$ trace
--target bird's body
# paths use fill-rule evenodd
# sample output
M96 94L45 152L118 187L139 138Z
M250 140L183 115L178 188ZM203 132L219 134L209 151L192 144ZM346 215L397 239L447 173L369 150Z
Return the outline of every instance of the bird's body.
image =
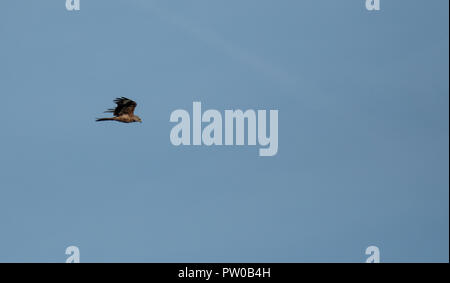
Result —
M112 109L108 109L105 113L113 113L114 117L108 118L100 118L95 121L116 121L125 123L142 122L141 118L139 116L135 115L134 114L134 109L136 108L137 104L137 103L130 99L123 97L113 100L117 104L116 108Z

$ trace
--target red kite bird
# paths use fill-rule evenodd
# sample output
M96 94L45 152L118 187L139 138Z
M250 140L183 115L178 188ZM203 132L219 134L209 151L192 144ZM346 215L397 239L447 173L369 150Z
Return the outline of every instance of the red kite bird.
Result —
M95 121L116 121L125 123L142 122L141 118L139 116L135 115L134 116L134 111L137 105L138 104L134 101L124 97L122 97L114 100L114 101L117 105L118 106L114 109L109 109L104 113L112 113L116 117L108 118L100 118Z

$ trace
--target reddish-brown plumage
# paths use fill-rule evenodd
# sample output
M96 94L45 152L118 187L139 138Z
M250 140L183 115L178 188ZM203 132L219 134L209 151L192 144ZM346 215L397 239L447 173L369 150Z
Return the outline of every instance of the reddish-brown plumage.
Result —
M137 105L138 104L134 101L130 99L123 97L113 100L117 104L116 108L112 109L108 109L105 113L113 113L114 117L108 118L100 118L95 121L116 121L125 123L142 122L141 118L139 116L135 115L134 116L134 111Z

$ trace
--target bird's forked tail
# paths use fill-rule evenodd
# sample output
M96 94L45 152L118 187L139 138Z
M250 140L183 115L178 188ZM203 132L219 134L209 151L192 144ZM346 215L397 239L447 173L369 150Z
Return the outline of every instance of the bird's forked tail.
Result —
M112 118L97 118L96 120L97 122L102 121L113 121L116 119Z

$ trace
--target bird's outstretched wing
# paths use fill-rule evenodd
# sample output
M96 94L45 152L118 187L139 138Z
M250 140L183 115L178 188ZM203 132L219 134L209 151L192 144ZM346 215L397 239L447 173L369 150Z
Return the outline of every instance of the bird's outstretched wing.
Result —
M104 113L113 113L115 117L116 116L118 117L124 115L134 116L134 109L136 108L137 104L136 102L130 99L123 97L120 98L116 98L114 101L117 105L115 109L109 109Z

